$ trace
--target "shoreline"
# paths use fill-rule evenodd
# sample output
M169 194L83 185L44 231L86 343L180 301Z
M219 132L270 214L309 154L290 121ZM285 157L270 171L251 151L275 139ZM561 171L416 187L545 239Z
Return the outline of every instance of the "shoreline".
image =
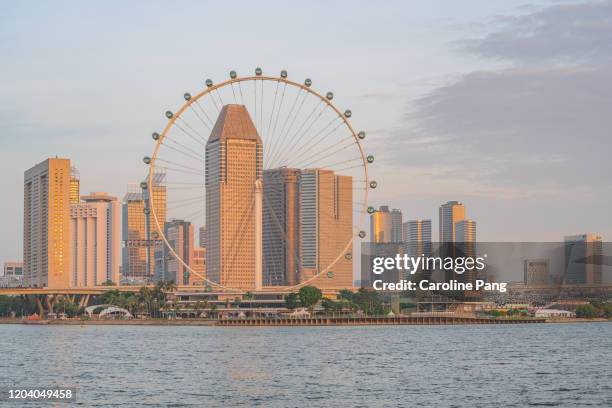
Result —
M358 318L328 318L297 319L253 319L231 320L188 319L174 320L155 319L145 320L77 320L73 319L59 320L33 320L0 318L0 324L15 324L41 326L48 325L58 325L81 326L89 325L110 326L205 326L228 327L283 327L326 326L360 326L383 325L456 325L477 324L481 325L518 324L577 323L593 323L610 322L611 320L603 318L589 319L574 318L566 319L490 319L459 317L439 319L428 319L404 317L390 318L380 317Z

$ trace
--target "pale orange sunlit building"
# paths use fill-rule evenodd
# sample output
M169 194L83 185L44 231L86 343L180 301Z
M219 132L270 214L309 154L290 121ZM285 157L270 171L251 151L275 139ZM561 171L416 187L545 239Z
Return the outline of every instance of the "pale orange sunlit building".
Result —
M148 192L148 186L144 189L137 185L128 185L128 191L123 200L123 236L124 246L123 251L122 274L129 279L153 279L155 270L155 252L160 250L163 246L162 231L158 229L153 216L151 205L155 207L155 213L162 229L166 220L167 205L166 200L165 172L161 169L154 173L152 181L152 193Z
M245 106L241 105L224 105L221 111L206 145L206 172L205 176L206 196L206 266L208 278L224 286L248 290L255 288L256 269L261 270L261 265L257 265L256 224L261 215L256 213L261 210L261 205L257 203L255 189L257 181L261 182L263 173L262 142Z
M196 247L193 249L190 266L191 270L189 274L189 285L204 285L206 276L206 247Z
M300 280L303 283L319 273L321 274L308 283L323 289L344 289L353 287L353 276L352 245L347 245L352 241L353 233L352 177L348 176L336 175L332 170L320 169L306 169L301 172L300 181L300 210L301 216L300 249L302 268Z
M71 246L72 250L71 275L71 287L88 287L100 285L106 282L110 281L116 284L120 284L121 246L121 206L117 198L102 192L96 192L81 197L82 202L70 205L71 217Z
M24 274L25 284L31 286L55 288L64 288L70 286L71 251L70 236L70 159L50 158L27 170L24 174Z
M70 204L78 204L80 201L80 174L76 168L77 167L71 166L70 183Z

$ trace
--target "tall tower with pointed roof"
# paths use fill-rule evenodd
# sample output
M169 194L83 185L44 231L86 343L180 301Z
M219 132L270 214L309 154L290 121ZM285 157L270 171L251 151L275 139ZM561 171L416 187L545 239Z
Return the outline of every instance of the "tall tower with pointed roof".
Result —
M248 290L255 288L256 270L257 248L255 236L256 231L257 211L261 211L261 206L256 204L256 181L262 181L263 167L263 153L262 142L245 106L231 104L223 106L206 145L205 163L206 213L206 230L207 250L206 254L207 278L224 286Z

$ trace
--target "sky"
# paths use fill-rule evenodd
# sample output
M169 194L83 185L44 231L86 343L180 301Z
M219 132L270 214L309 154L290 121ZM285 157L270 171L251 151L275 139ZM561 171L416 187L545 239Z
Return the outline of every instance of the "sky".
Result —
M123 198L127 183L140 181L146 170L140 158L152 152L151 133L167 123L162 112L181 106L183 92L203 89L205 78L224 79L230 70L251 73L258 65L271 74L287 68L290 78L312 78L314 89L334 89L336 105L353 110L352 124L367 131L366 150L377 157L371 171L379 186L371 196L371 204L402 209L405 219L432 218L437 233L437 208L450 199L464 202L470 219L477 220L479 241L560 241L564 235L593 232L612 237L612 162L608 159L612 146L612 1L534 1L449 0L445 1L386 1L230 2L183 1L175 3L148 1L114 2L6 2L0 9L0 172L2 231L0 235L0 261L22 258L23 171L50 156L69 157L80 172L82 193L101 190Z

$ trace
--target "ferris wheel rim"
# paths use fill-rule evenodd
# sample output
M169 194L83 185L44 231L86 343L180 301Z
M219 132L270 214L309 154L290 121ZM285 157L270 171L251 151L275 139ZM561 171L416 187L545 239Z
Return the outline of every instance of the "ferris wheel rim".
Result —
M153 184L153 177L155 170L155 163L161 147L168 133L174 126L177 119L194 103L214 91L230 86L235 83L255 81L267 81L281 83L295 87L317 97L329 107L339 117L350 132L359 150L364 176L363 182L365 186L362 207L362 217L359 224L363 224L364 219L368 211L368 194L370 186L368 171L368 159L358 135L348 120L347 116L343 113L325 96L312 89L310 85L302 84L291 80L286 77L279 77L264 75L256 75L254 76L236 77L219 83L210 85L206 84L206 88L195 95L189 97L171 117L156 141L154 152L150 158L147 182L148 194L151 195ZM194 271L176 252L169 243L157 216L153 200L149 199L149 208L156 226L166 247L175 259L183 265L190 273L200 277L205 281L206 286L210 285L228 291L243 292L244 289L228 287L209 279ZM340 259L347 254L355 241L356 235L353 224L351 238L337 257L325 268L303 282L295 285L278 286L286 290L298 289L327 274Z

